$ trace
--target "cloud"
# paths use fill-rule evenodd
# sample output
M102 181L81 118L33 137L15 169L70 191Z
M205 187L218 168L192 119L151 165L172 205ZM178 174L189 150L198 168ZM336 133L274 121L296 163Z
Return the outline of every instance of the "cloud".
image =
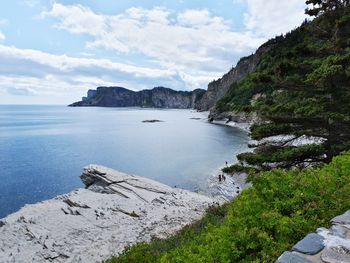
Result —
M28 49L19 49L19 48L0 45L0 92L18 96L26 96L30 95L41 96L49 96L57 98L60 102L67 103L79 98L88 89L103 85L114 85L123 86L135 90L150 88L159 85L171 87L178 89L184 89L190 85L198 85L203 86L211 80L205 75L189 76L175 70L141 67L121 63L117 63L107 59L83 58L72 57L65 55L55 55L40 51Z
M149 78L164 76L168 77L175 73L169 70L164 70L133 66L131 65L114 62L107 59L81 58L70 57L66 55L55 55L37 50L27 49L18 49L18 48L0 45L0 57L4 60L8 59L13 62L15 60L21 60L28 63L33 62L37 64L46 66L60 72L67 73L72 72L78 69L90 68L117 71L142 76L151 77ZM31 70L27 66L23 68Z
M67 31L73 34L86 34L95 38L86 44L88 48L104 48L114 50L122 54L141 54L164 68L173 69L191 74L204 73L212 77L217 76L227 69L240 57L251 52L266 40L260 37L256 37L249 32L234 32L230 30L229 22L220 17L214 16L207 10L186 10L177 14L162 7L157 7L150 9L137 8L133 7L120 14L113 16L97 14L82 5L63 5L59 3L54 3L51 10L43 13L41 17L53 17L57 19L56 27Z
M5 38L6 38L4 34L0 31L0 42L5 40Z
M293 29L301 24L306 17L304 13L305 5L305 1L295 0L282 1L280 0L241 0L247 4L247 11L244 16L245 18L244 22L247 30L253 32L257 36L268 38L285 33Z
M33 90L29 88L21 87L11 87L7 88L7 93L12 94L10 95L21 96L32 96L36 94L37 93Z
M179 25L192 28L196 28L198 29L204 27L209 27L218 31L226 31L230 30L229 26L228 25L229 23L222 18L220 17L213 17L208 10L204 9L202 10L187 10L181 13L177 16L177 20Z
M63 17L60 21L56 26L57 28L62 29L68 30L69 32L78 34L81 33L87 33L95 36L99 34L105 30L105 17L98 15L93 12L88 8L81 5L76 5L66 6L55 2L52 7L51 11L47 12L47 11L42 12L41 19L49 16L58 17Z

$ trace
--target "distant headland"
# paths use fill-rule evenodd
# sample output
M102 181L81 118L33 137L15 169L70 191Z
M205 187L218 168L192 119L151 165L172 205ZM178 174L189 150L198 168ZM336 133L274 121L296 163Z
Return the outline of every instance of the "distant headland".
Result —
M196 107L197 103L201 100L206 90L198 89L191 91L177 91L163 87L157 87L148 90L134 91L121 87L99 87L95 90L88 90L87 96L82 98L82 100L69 105L70 106L90 106L113 107L138 107L161 108L187 109Z

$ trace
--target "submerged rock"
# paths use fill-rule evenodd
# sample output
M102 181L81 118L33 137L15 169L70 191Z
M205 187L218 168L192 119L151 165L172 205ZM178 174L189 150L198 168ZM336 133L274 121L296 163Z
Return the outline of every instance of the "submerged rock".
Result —
M1 220L0 229L0 262L100 262L121 252L126 246L144 241L149 241L154 237L166 237L202 216L209 205L213 204L214 200L208 197L188 191L171 187L146 178L125 174L102 166L90 165L84 169L81 178L87 189L78 189L72 192L41 203L26 206L19 211Z
M155 119L151 119L153 120L144 120L141 122L146 123L150 123L163 122L163 121Z

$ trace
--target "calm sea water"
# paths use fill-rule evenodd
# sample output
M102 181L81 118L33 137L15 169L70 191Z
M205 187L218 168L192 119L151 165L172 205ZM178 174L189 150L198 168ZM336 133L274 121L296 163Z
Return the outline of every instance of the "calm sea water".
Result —
M0 219L26 204L38 202L83 186L79 178L83 167L89 164L101 164L125 172L147 177L170 185L198 191L205 183L208 177L227 161L232 162L236 154L247 149L248 137L243 131L207 123L203 114L188 110L121 109L117 108L73 108L62 106L6 106L2 105L0 111ZM165 121L160 123L141 123L146 119L157 119ZM198 120L190 118L203 118Z

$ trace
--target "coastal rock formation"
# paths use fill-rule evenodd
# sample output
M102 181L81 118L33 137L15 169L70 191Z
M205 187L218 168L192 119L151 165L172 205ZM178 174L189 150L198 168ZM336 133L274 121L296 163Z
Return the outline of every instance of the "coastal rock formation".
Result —
M247 75L255 70L263 55L267 52L274 46L274 42L270 41L261 46L254 54L244 58L240 59L235 68L233 68L221 78L212 82L208 84L208 88L204 95L198 103L196 109L203 111L211 110L215 105L228 91L232 85L232 84L237 82Z
M234 112L235 111L229 112L225 112L219 113L214 110L216 109L212 109L209 114L208 119L211 122L215 124L219 124L228 126L232 127L236 127L246 131L249 132L251 125L255 123L259 123L260 121L256 114L254 113Z
M87 97L84 97L82 101L76 102L68 106L90 106L113 107L138 107L161 108L169 108L184 109L195 108L198 102L206 91L199 89L192 91L177 91L167 88L161 87L157 87L150 90L142 90L137 92L120 87L98 87L96 91L89 90Z
M102 166L90 165L84 169L81 178L87 189L79 189L67 194L33 205L27 205L19 211L6 217L0 221L0 262L100 262L119 253L127 246L138 242L149 241L154 237L166 237L202 216L209 205L213 204L214 199L185 190L173 188L146 178L125 174Z

